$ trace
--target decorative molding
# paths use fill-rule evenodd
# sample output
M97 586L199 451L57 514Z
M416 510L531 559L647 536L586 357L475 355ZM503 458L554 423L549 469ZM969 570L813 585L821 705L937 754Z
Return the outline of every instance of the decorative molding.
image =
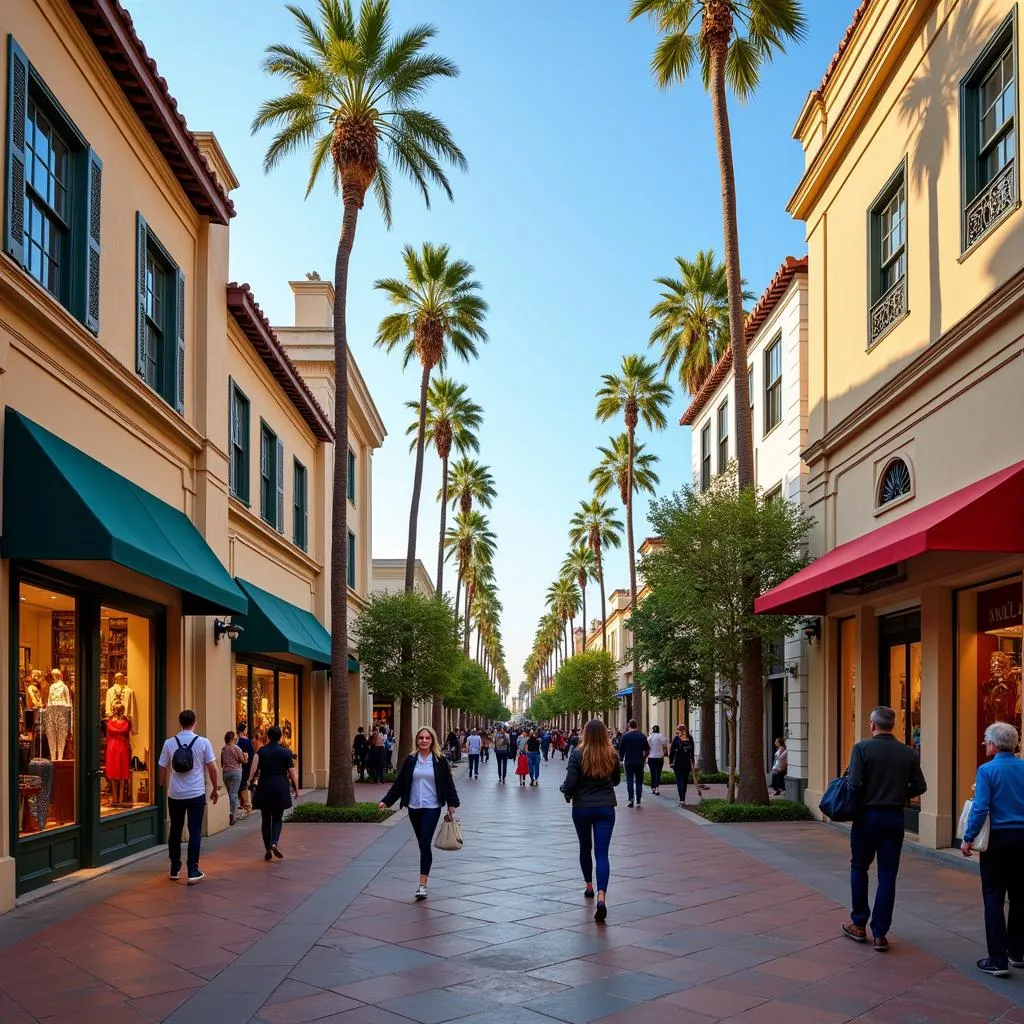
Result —
M907 278L905 274L872 305L870 313L870 329L869 346L872 346L900 320L908 314L907 299Z
M1016 159L1011 159L1006 165L967 207L964 213L964 252L968 250L985 235L1012 210L1019 205L1019 195L1017 186Z

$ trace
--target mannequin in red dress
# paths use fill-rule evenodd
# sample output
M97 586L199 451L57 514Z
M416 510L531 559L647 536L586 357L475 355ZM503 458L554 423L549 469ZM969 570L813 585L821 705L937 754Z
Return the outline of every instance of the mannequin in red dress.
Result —
M118 806L130 802L130 767L131 751L130 738L131 722L125 715L125 710L122 702L114 702L112 709L112 714L106 724L106 739L105 777L111 781L113 789L113 805Z

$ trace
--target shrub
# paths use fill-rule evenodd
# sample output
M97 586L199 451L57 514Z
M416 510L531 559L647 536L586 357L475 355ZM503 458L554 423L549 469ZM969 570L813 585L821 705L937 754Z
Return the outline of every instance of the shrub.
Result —
M728 776L727 772L705 773L698 772L698 776L702 784L728 784ZM666 785L670 783L674 783L674 774L667 764L667 758L666 763L662 773L662 783ZM644 784L649 787L651 784L651 778L649 770L645 769ZM737 783L739 780L739 774L737 773L736 777ZM689 777L690 784L692 785L692 776Z
M289 820L298 823L379 823L388 819L393 811L379 809L376 803L360 802L350 806L331 806L314 802L297 804L292 810Z
M773 801L766 805L739 803L730 804L724 799L705 799L691 809L713 823L763 822L815 820L811 810L803 803L781 799Z
M389 785L394 783L397 778L397 771L391 770L384 773L384 783ZM370 783L372 780L367 776L364 778L356 778L355 783Z

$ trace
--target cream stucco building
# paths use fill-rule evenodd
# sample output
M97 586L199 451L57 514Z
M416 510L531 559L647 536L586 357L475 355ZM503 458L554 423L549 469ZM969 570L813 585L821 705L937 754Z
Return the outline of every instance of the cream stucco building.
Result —
M846 762L851 743L867 734L867 715L877 702L896 708L898 737L918 751L929 789L905 814L923 845L945 848L955 841L957 816L982 756L980 740L986 722L1002 719L1021 727L1021 676L1024 461L1024 222L1020 209L1019 4L1013 0L865 0L819 88L810 94L795 129L805 153L805 171L789 207L806 225L808 245L808 506L816 518L816 563L759 600L759 611L784 610L820 617L820 635L810 659L808 797L811 804Z

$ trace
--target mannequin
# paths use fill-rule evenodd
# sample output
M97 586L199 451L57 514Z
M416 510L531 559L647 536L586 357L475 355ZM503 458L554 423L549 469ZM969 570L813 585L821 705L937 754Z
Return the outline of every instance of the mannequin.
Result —
M983 728L998 721L1018 724L1016 713L1018 702L1017 682L1014 677L1014 667L1012 655L1004 651L997 650L992 653L990 660L990 679L982 685L983 703Z
M131 735L136 735L138 731L138 723L137 700L132 688L128 685L127 678L124 673L117 672L114 676L113 684L107 689L105 703L105 715L108 719L112 714L115 701L122 704L124 717L129 721Z
M70 692L60 669L52 669L51 674L51 681L47 697L47 704L42 713L43 726L48 743L52 760L62 760L68 736L71 730L72 708Z
M26 688L26 709L35 711L43 707L43 700L41 691L42 677L42 672L37 669L31 671Z
M105 777L111 781L113 793L113 807L131 803L130 788L130 767L131 749L129 737L131 725L125 715L124 705L119 701L115 701L112 707L112 713L106 724L106 738Z

